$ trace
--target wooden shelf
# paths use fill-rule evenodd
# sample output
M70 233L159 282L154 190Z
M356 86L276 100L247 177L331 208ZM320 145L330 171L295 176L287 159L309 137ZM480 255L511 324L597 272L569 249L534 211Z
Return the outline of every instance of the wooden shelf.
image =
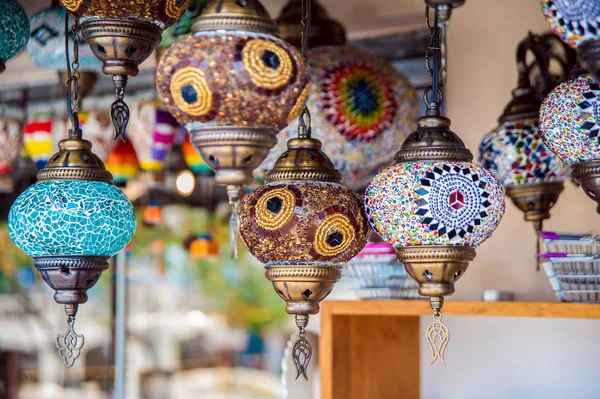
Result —
M321 399L385 399L420 398L420 316L430 316L432 312L427 300L385 301L324 301L321 306L321 332L319 348L321 393ZM444 305L443 313L447 316L475 316L583 319L600 319L600 306L593 304L550 303L542 302L464 302L448 300Z

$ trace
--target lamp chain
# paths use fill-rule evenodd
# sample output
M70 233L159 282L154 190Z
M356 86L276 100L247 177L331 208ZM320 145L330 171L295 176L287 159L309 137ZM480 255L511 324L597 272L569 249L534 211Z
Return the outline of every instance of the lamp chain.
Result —
M430 18L430 8L426 6L425 16L426 26L430 32L430 41L426 50L425 58L426 62L426 66L431 76L431 85L424 91L424 101L427 106L427 116L439 116L441 113L440 109L443 101L443 94L440 76L442 73L442 43L441 36L442 34L439 22L439 11L436 7L434 14L434 21L431 25Z
M74 19L72 26L69 28L69 17L65 17L65 47L67 74L68 78L67 83L67 108L72 127L69 132L69 139L82 139L82 132L79 123L79 89L78 84L80 76L79 69L79 44L80 40L78 19ZM69 32L72 36L73 46L73 62L70 61L69 44Z
M302 15L301 22L302 26L301 37L301 54L305 63L308 63L307 49L311 20L311 4L312 0L302 0ZM299 116L298 135L299 138L311 138L311 117L310 112L306 104L305 104Z

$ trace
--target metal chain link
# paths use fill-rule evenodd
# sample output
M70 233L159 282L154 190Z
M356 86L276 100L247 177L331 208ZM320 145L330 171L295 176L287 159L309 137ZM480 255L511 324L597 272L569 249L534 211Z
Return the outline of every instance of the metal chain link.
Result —
M67 106L68 114L72 124L72 128L69 132L69 138L82 138L82 132L79 125L79 91L78 84L80 76L79 69L79 40L80 42L78 20L75 18L72 25L69 29L69 17L65 17L65 54L68 80L67 81ZM73 62L70 61L69 42L69 33L72 33L73 49Z
M308 42L311 20L311 4L312 0L302 0L302 15L301 22L302 26L301 37L301 54L306 64L308 64L308 58L307 54ZM310 112L306 104L305 104L299 116L298 137L303 138L310 138L311 134L311 119Z
M440 75L442 72L442 57L441 30L438 21L438 10L435 9L433 25L430 20L430 8L426 5L425 12L425 23L426 27L430 32L430 41L426 50L425 55L426 67L431 76L431 85L425 91L423 97L427 107L427 115L433 116L440 115L440 108L443 101L443 92L440 83Z

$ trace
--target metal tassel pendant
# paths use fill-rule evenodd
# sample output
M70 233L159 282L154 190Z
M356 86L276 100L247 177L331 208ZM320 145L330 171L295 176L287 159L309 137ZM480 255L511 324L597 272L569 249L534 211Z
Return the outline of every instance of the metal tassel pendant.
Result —
M56 343L57 345L59 355L63 360L64 364L68 367L72 367L80 355L85 340L83 334L77 334L74 329L75 318L75 314L77 310L77 305L73 306L65 307L68 319L68 328L64 335L58 335Z
M130 111L127 105L124 101L124 92L127 82L127 75L113 75L113 81L115 88L115 93L116 99L111 106L111 117L115 130L114 141L118 138L124 139L127 127L130 117Z
M445 365L444 355L450 338L450 333L448 328L442 321L442 314L436 311L433 316L433 322L428 327L426 331L426 338L431 351L432 357L430 364L433 364L438 358L441 364Z
M308 324L309 315L296 314L295 318L299 331L298 338L292 348L292 355L297 371L296 381L301 375L308 381L307 372L312 355L312 346L306 338L306 331L305 329Z
M232 211L229 224L230 230L231 252L231 259L237 259L238 255L238 243L240 224L239 214L238 210L239 206L239 201L231 203Z

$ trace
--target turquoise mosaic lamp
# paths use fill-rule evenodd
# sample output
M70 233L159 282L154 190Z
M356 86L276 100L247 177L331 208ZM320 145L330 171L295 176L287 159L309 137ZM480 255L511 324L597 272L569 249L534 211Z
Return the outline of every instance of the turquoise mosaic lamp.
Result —
M87 290L94 286L102 273L109 266L108 259L125 247L132 238L136 227L136 217L133 207L122 191L112 184L112 176L105 168L101 160L91 150L92 145L89 141L74 137L59 142L59 150L38 174L38 182L30 187L17 198L10 210L8 225L10 237L21 250L34 259L34 264L44 280L55 292L54 298L57 303L64 304L68 322L67 333L58 337L59 353L68 367L72 366L79 355L84 338L74 332L74 323L79 304L87 302Z
M24 10L16 0L4 0L0 2L0 73L4 72L7 61L17 55L26 45L30 36L30 27L28 18Z

